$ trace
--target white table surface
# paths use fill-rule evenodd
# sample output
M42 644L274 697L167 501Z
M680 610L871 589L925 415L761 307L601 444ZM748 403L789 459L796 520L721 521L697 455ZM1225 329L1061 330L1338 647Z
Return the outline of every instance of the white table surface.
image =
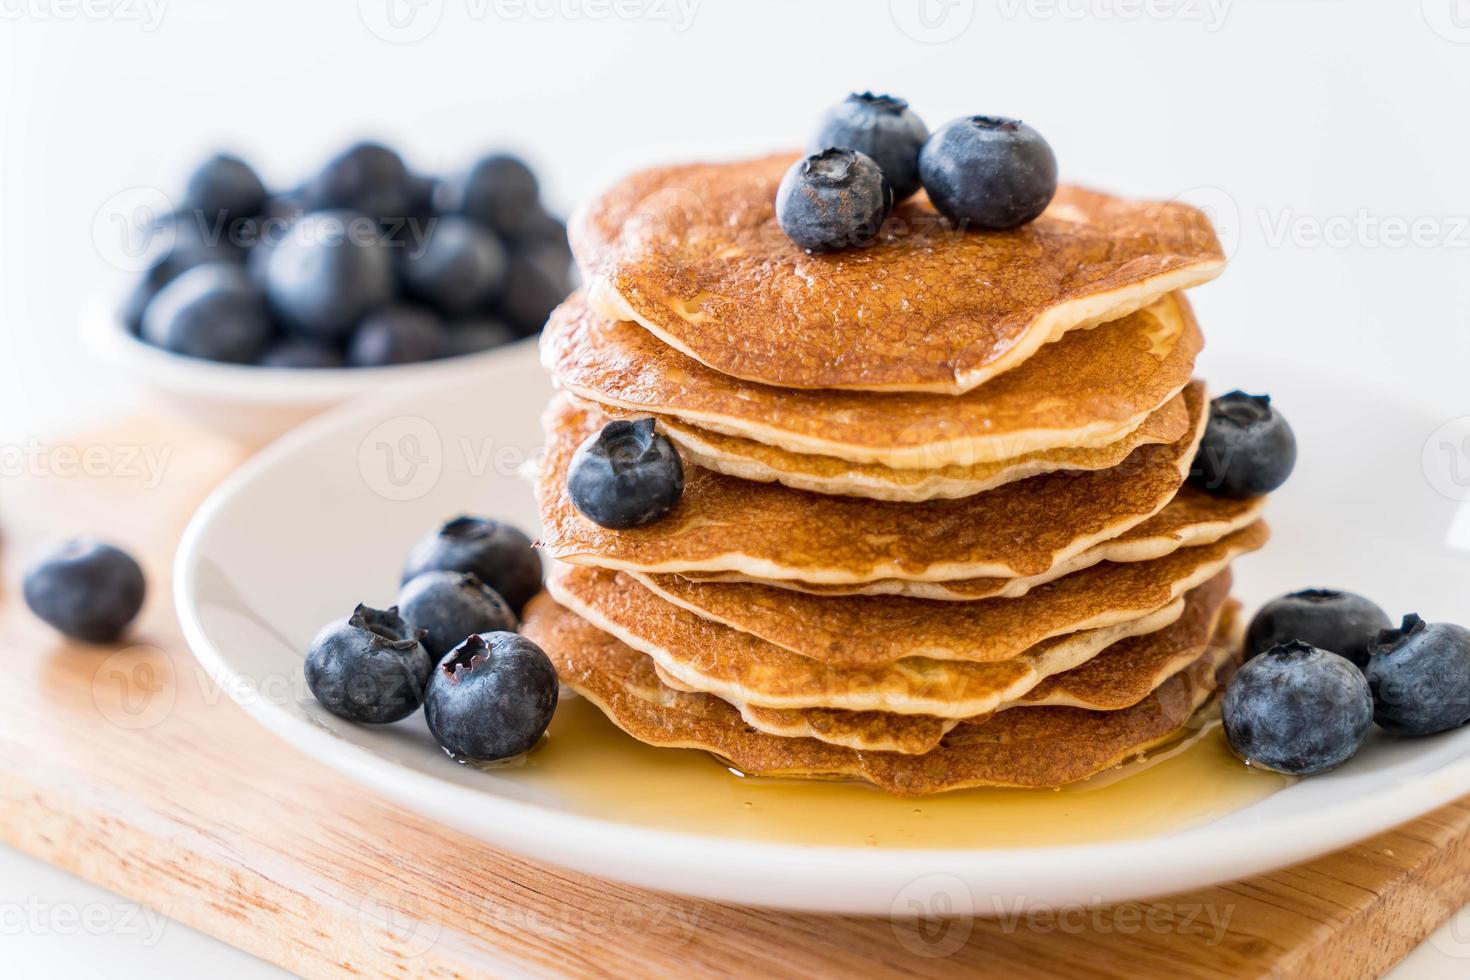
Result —
M1470 153L1470 0L823 0L366 0L328 5L272 0L226 4L196 0L0 0L0 447L28 446L122 409L137 393L83 356L73 334L80 304L127 263L107 235L113 217L141 192L174 194L192 160L223 144L251 157L274 184L294 182L342 142L367 134L395 142L419 168L447 170L498 144L522 147L539 166L550 200L565 208L626 169L648 161L740 154L799 143L820 108L856 88L906 95L933 126L970 111L1021 115L1050 138L1066 178L1144 196L1183 197L1211 208L1234 260L1225 277L1195 295L1212 349L1248 350L1298 369L1304 389L1326 374L1417 398L1446 420L1470 414L1470 184L1464 176ZM126 903L62 873L0 848L0 935L25 965L77 973L165 976L223 968L232 976L274 971L242 954L169 922L156 942L120 925ZM1463 913L1402 965L1397 976L1463 976L1470 951L1470 913ZM46 910L91 907L109 929L63 933ZM1251 378L1217 378L1216 384L1249 387Z

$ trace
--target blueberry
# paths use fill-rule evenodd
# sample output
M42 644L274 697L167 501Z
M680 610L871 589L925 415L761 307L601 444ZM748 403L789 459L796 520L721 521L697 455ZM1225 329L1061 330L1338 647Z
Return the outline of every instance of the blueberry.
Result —
M517 618L503 598L473 574L439 570L426 572L410 580L399 593L398 606L400 613L408 623L425 631L423 643L436 662L472 634L501 631L516 631Z
M331 159L317 176L303 188L302 196L307 210L350 209L383 221L401 220L409 214L410 186L408 171L401 157L391 149L375 142L363 142L350 147Z
M212 221L246 218L260 214L264 210L268 195L260 178L248 164L237 156L218 153L201 163L188 178L184 198L184 207Z
M647 418L634 421L620 420L610 422L581 444L570 463L566 477L568 493L573 504L584 516L603 527L621 529L640 527L661 519L678 503L684 487L684 475L680 457L670 441L655 430L655 419Z
M447 350L447 335L441 320L429 310L404 304L396 304L367 315L353 333L348 344L347 361L353 367L374 367L421 362L445 356Z
M1232 750L1249 764L1290 775L1308 775L1330 770L1353 756L1365 738L1373 721L1373 699L1363 673L1344 657L1299 641L1291 641L1266 651L1245 663L1230 681L1221 705L1224 730Z
M920 188L918 155L929 136L928 128L903 99L867 92L853 95L824 113L811 143L813 151L828 147L843 147L858 151L873 159L880 168L896 202L908 198Z
M401 580L404 584L427 571L444 570L473 574L505 599L518 615L529 600L541 590L542 570L541 560L530 538L521 531L506 523L472 516L460 516L449 521L420 540L410 551Z
M1017 120L982 115L961 118L948 123L929 138L919 156L921 182L935 208L957 225L984 230L1008 230L1026 224L1042 214L1057 190L1057 162L1049 145L1035 129Z
M425 717L431 733L448 753L465 760L492 761L514 757L533 749L550 724L558 699L558 681L553 665L544 652L532 642L513 632L493 632L471 635L444 658L431 675L425 697Z
M436 220L423 242L403 249L399 257L400 276L409 291L450 317L464 315L483 307L501 287L506 273L506 253L493 233L464 218L450 216Z
M160 290L147 305L143 313L142 336L149 342L178 354L223 362L250 363L259 356L275 332L264 294L241 266L222 263L210 263L188 270Z
M331 369L343 367L345 363L342 351L337 346L305 338L283 338L265 350L257 362L260 366L275 368L306 369Z
M532 247L510 254L503 288L495 304L496 313L516 330L520 336L529 336L539 332L552 312L572 290L570 264L565 250L552 245Z
M147 306L161 287L149 281L146 275L131 290L119 310L119 316L129 332L136 336L141 335L142 319Z
M806 157L791 166L783 178L777 192L775 216L788 237L800 247L819 252L869 244L890 212L893 196L877 164L868 156L852 149L828 148Z
M148 304L160 290L184 271L208 260L202 256L190 256L190 260L182 261L180 255L171 250L153 261L129 294L119 312L123 320L133 334L141 334L143 316Z
M445 188L441 210L459 213L493 230L504 237L517 237L528 222L535 219L538 209L539 187L537 179L528 165L514 155L497 152L476 162L462 182Z
M202 212L185 210L169 215L158 224L157 233L163 236L169 245L167 256L174 268L180 273L205 262L243 262L246 258L245 250L236 238L241 225L249 226L259 219L252 217L229 220L208 216Z
M362 214L347 210L309 213L294 224L281 242L271 247L266 262L265 275L270 303L285 323L300 334L328 341L345 335L364 314L387 303L396 292L392 259L374 223Z
M440 180L432 175L411 174L407 176L405 184L405 198L407 205L405 217L412 217L422 219L433 216L436 212L434 201L439 192Z
M161 289L185 271L210 261L232 261L234 257L225 249L195 248L188 242L177 242L172 247L155 259L136 284L124 302L119 314L133 334L141 334L143 317L147 306Z
M570 249L565 222L547 212L539 203L535 209L524 218L506 241L511 250L531 249L540 246L554 247L569 265L570 261Z
M1407 736L1429 735L1464 725L1470 718L1470 630L1453 624L1427 623L1412 613L1404 618L1400 629L1383 630L1374 644L1366 673L1374 701L1374 721L1388 732Z
M422 631L413 629L394 608L379 611L360 604L349 618L328 624L317 635L309 648L304 667L307 684L315 698L330 712L349 721L378 724L394 722L409 716L421 705L433 662L421 641Z
M497 320L483 318L474 320L456 321L448 324L448 338L447 351L448 357L481 352L499 347L516 340L516 334L509 326Z
M141 609L146 591L144 574L136 561L127 553L112 545L89 538L76 538L49 549L26 571L23 580L23 593L26 603L36 616L66 636L88 643L109 643L119 638Z
M1244 499L1261 496L1280 487L1290 475L1296 463L1297 449L1293 431L1283 416L1272 407L1269 396L1251 396L1239 391L1234 391L1212 400L1206 431L1192 466L1190 478L1193 483L1215 496L1233 499Z
M1264 605L1250 623L1245 640L1245 658L1249 659L1272 647L1294 640L1299 640L1347 658L1361 669L1366 669L1370 646L1380 631L1390 626L1390 620L1380 607L1360 595L1335 590L1312 589L1281 596Z

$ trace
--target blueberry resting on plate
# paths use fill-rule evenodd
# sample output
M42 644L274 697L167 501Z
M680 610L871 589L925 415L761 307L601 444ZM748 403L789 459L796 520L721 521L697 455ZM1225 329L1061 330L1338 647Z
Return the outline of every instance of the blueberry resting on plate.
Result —
M776 217L787 236L798 246L816 252L832 251L871 243L889 214L893 203L893 193L885 183L883 173L873 159L854 149L828 148L797 161L785 174L777 190Z
M473 516L460 516L448 521L419 541L409 554L401 580L406 583L428 571L443 570L472 574L505 599L518 616L526 603L541 590L543 570L540 557L531 540L525 533L507 523Z
M493 233L467 219L451 216L436 220L422 242L409 242L399 255L399 273L408 290L447 316L465 315L483 307L501 287L506 273L506 253Z
M515 331L505 323L491 318L479 318L470 320L454 321L447 324L447 356L456 356L481 352L502 346L517 339Z
M571 503L588 519L603 527L622 530L640 527L661 519L676 505L684 490L684 475L680 457L670 440L656 431L653 417L634 421L618 420L607 423L601 431L591 436L577 449L568 468L566 482Z
M184 209L196 212L209 222L225 223L262 214L268 197L266 188L257 174L245 161L231 154L216 154L199 165L188 178L184 195Z
M447 353L448 338L442 322L437 315L426 309L405 304L394 304L367 315L354 331L348 343L347 361L353 367L376 367L420 362L439 358Z
M331 159L317 176L302 189L302 197L307 210L350 209L386 222L401 220L410 214L410 183L408 171L401 157L390 148L374 142L363 142L350 147Z
M534 173L526 163L512 154L495 153L476 161L463 181L445 187L439 202L442 210L461 214L507 238L520 237L529 221L534 220L539 209L539 185Z
M1016 119L979 115L954 120L935 132L924 145L918 161L922 184L935 208L958 226L982 230L1010 230L1040 217L1055 194L1058 182L1057 161L1048 143L1035 129Z
M400 591L397 606L402 617L413 626L425 631L422 641L435 662L472 634L516 630L518 620L502 597L473 574L448 571L429 571L413 578Z
M811 141L811 148L841 147L855 150L868 156L878 165L893 194L894 203L910 197L920 188L918 154L929 136L928 128L903 99L867 92L852 94L824 114Z
M1367 668L1367 681L1374 699L1374 720L1387 731L1406 736L1423 736L1459 727L1470 721L1470 630L1449 623L1427 623L1412 614L1403 619L1401 628L1382 631L1374 647Z
M422 632L411 627L394 608L378 610L360 604L349 618L326 625L317 635L310 646L304 666L307 685L317 700L330 712L349 721L377 724L395 722L411 715L421 704L433 661L421 641Z
M75 538L52 547L40 556L24 574L22 590L27 605L36 616L64 635L88 643L109 643L119 638L141 609L146 593L145 577L138 563L128 554L115 546L90 538Z
M1366 598L1352 593L1326 589L1309 589L1278 597L1264 605L1252 620L1246 633L1244 655L1247 660L1273 647L1291 640L1299 640L1343 656L1363 670L1367 665L1371 646L1380 632L1391 625L1389 618L1381 608Z
M473 634L446 656L432 673L425 696L425 717L430 731L445 750L460 759L479 761L494 761L514 757L532 749L547 729L558 701L558 682L554 667L544 652L532 642L510 631Z
M394 295L396 285L392 260L373 221L359 212L341 210L309 213L293 224L282 240L270 248L264 271L270 305L294 333L330 341L342 337L367 313L386 304Z
M344 354L338 346L305 338L292 338L288 337L277 341L265 350L256 362L261 367L303 369L328 369L344 367Z
M1373 699L1363 673L1346 658L1299 641L1290 641L1267 651L1246 662L1231 679L1221 704L1223 728L1233 752L1251 765L1291 775L1309 775L1330 770L1351 758L1364 740L1373 722Z
M148 303L143 314L141 335L148 342L178 354L222 362L249 363L256 360L276 332L264 294L241 265L229 263L209 263L187 270L162 288Z
M1273 407L1269 396L1256 396L1234 391L1213 399L1205 433L1191 468L1190 481L1211 494L1229 499L1248 499L1272 492L1286 482L1296 464L1297 448L1294 433L1284 417Z

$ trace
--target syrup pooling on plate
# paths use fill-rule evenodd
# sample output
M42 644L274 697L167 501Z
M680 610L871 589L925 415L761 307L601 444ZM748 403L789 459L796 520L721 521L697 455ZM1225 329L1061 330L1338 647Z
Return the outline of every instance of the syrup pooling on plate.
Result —
M790 844L890 848L968 848L1043 846L1146 837L1198 826L1258 802L1289 784L1289 779L1246 767L1230 754L1217 724L1208 723L1181 742L1156 750L1143 760L1059 790L975 789L904 799L857 783L744 777L703 751L653 748L624 735L588 700L568 694L560 706L545 741L521 766L496 770L486 775L544 791L569 812L655 829Z

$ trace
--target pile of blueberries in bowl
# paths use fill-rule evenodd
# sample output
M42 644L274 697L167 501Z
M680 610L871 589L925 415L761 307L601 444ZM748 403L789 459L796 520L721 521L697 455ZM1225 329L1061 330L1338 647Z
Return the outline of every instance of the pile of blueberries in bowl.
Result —
M421 362L487 350L539 331L549 313L574 287L565 224L543 208L536 175L516 156L500 153L481 158L460 178L441 179L412 172L394 150L376 143L358 143L332 158L320 172L293 190L272 194L248 162L224 153L207 159L189 176L179 208L159 221L154 231L159 253L126 302L122 315L129 331L148 344L179 355L219 362L282 368L376 367Z

